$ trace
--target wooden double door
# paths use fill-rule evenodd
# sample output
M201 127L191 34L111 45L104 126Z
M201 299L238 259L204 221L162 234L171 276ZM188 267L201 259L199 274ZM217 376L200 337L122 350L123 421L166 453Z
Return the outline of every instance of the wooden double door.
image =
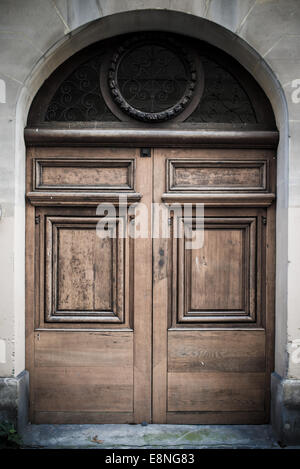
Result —
M33 147L28 150L27 167L27 281L27 367L30 372L30 403L31 421L37 423L215 423L263 423L269 419L269 383L273 360L274 261L274 206L275 180L274 153L270 150L225 149L55 148ZM204 205L204 228L202 214L196 210L196 203ZM190 239L202 239L199 244L191 246Z

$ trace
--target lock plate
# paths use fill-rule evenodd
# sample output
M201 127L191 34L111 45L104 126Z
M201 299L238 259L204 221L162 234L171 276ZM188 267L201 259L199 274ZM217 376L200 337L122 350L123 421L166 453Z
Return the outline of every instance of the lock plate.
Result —
M149 148L141 148L140 152L140 156L143 157L151 157L151 149Z

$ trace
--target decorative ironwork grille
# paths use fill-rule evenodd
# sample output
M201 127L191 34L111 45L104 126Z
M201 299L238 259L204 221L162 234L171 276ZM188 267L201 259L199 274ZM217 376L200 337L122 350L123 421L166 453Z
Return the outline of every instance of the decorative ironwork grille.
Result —
M136 119L144 121L163 121L171 119L181 113L190 102L196 87L197 79L199 79L199 67L197 71L193 56L172 38L158 35L153 40L151 35L139 37L133 37L120 46L113 55L108 75L108 83L114 101L119 105L123 112Z
M103 58L103 52L81 65L64 80L53 97L48 107L45 117L45 121L69 122L80 121L119 121L106 105L100 89L99 78L100 69Z
M78 65L61 83L48 104L43 120L47 122L113 122L133 120L148 122L163 122L179 116L181 121L208 123L255 124L258 120L256 113L247 93L233 74L212 59L211 55L206 54L201 48L196 52L172 36L161 33L143 34L130 37L112 49L100 45L92 58ZM104 72L106 89L101 84ZM199 80L205 81L203 87L199 87Z
M228 123L235 124L244 123L253 124L257 122L256 115L250 100L247 94L238 82L228 71L212 60L201 56L201 60L204 71L205 81L205 88L200 102L194 112L187 119L188 122L201 122L206 123L210 122L219 123Z
M171 107L180 100L184 96L189 78L189 75L182 61L172 51L157 45L145 45L136 49L128 54L122 61L118 68L118 83L121 94L130 105L142 111L149 113L154 113L163 111Z

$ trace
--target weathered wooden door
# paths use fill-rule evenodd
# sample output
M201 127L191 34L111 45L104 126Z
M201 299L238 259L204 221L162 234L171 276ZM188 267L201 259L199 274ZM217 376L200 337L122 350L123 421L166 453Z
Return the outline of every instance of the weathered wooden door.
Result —
M274 163L272 150L189 149L89 148L51 148L35 147L28 151L27 266L27 365L30 371L31 393L31 421L41 423L117 423L151 421L157 423L261 423L268 419L269 380L272 361L274 254ZM204 244L191 248L187 242L187 234L199 230L197 203L204 203ZM106 227L112 236L98 236L104 212L96 207L105 202L112 211ZM135 233L141 220L144 224L139 236L121 236L129 228ZM140 219L136 203L143 203L147 215ZM189 216L184 216L184 204L192 208Z
M169 220L170 238L154 238L153 333L153 421L160 422L189 424L204 423L261 423L268 420L270 371L272 367L274 254L274 208L271 204L274 196L274 157L271 151L227 150L156 149L154 153L154 199L156 203L166 202L165 217ZM195 208L197 203L204 203L204 231L199 214ZM188 205L192 206L192 212L186 217L182 208Z
M27 366L30 371L31 397L30 401L31 421L38 423L120 423L150 421L151 417L152 242L150 234L138 239L122 235L133 221L134 211L128 216L128 208L132 203L141 201L148 207L150 221L152 194L152 159L140 157L140 149L111 149L37 148L29 150L27 166L28 182L27 234ZM112 211L107 226L98 225L106 212L97 210L97 205L105 202ZM101 237L101 232L108 228L110 235ZM118 198L126 194L127 201Z

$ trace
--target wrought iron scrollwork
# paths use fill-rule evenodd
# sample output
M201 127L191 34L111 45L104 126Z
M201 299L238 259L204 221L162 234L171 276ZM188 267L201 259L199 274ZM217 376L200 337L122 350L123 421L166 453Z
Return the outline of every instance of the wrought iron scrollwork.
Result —
M181 113L189 103L193 95L197 81L197 71L194 59L191 53L185 49L173 38L159 35L153 36L134 36L129 39L117 49L113 55L108 73L108 84L113 99L121 109L125 113L131 117L146 122L161 122L171 119Z
M209 123L207 122L222 123L240 124L247 123L257 123L256 115L250 100L248 96L242 87L234 77L226 70L218 64L209 58L203 56L201 59L205 77L205 88L201 100L193 113L187 119L188 122L198 122Z
M99 80L100 67L103 59L103 54L100 54L82 65L81 65L71 74L63 82L58 89L51 101L46 112L45 121L113 121L118 120L110 111L106 105L100 89Z
M43 117L44 121L51 122L111 122L137 120L150 123L162 123L173 119L194 123L254 123L258 122L255 110L247 93L236 78L225 67L216 62L212 56L201 53L201 46L197 52L188 43L180 41L177 36L161 33L144 33L133 35L112 49L101 45L90 59L75 66L58 87L51 100Z

